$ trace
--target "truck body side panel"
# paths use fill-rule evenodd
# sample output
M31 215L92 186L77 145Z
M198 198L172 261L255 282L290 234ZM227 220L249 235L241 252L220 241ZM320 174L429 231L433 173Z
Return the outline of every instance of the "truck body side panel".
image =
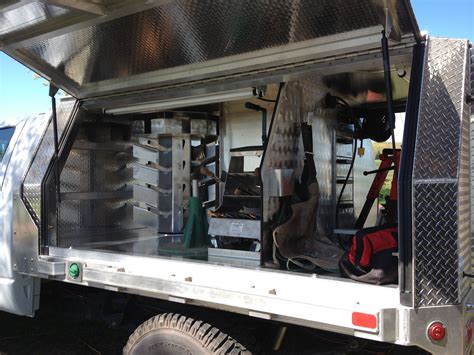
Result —
M41 185L46 172L54 156L51 119L51 112L22 120L16 120L1 123L0 127L15 127L15 131L11 139L1 165L1 181L0 203L2 207L0 217L0 242L2 253L0 261L0 310L22 315L33 316L35 311L38 307L40 286L39 278L32 276L38 272L38 261L40 242L41 210ZM77 101L72 98L62 101L58 108L58 122L60 137L65 128Z
M465 99L469 85L468 41L437 38L429 38L427 45L424 68L413 172L414 252L414 300L415 307L459 304L470 289L470 281L463 276L463 272L470 272L470 207L469 174L469 106Z
M15 126L15 132L9 144L4 158L2 162L4 174L0 195L0 203L2 207L0 217L1 230L0 239L2 254L0 262L0 309L15 314L32 316L37 306L39 295L39 280L31 276L18 273L20 265L16 254L23 255L25 250L15 249L15 243L23 234L23 225L14 223L15 218L14 214L17 202L21 203L19 196L22 181L41 137L41 132L47 120L46 115L42 114L25 120L13 122L7 126ZM21 264L29 266L30 260L25 260L22 255ZM37 244L37 233L35 238L32 242ZM25 251L31 253L38 248L33 249Z
M464 275L471 272L471 246L470 215L471 211L470 188L470 118L471 110L468 97L471 87L471 67L469 41L442 38L428 38L426 42L420 92L410 96L409 100L420 102L416 123L416 137L411 192L413 215L412 258L411 285L405 285L407 290L413 289L411 300L402 292L402 301L414 305L406 309L399 309L399 328L398 344L416 345L435 354L461 354L470 352L472 337L472 308L473 292L470 279ZM433 322L440 322L446 327L446 337L441 341L432 341L428 335L428 329Z

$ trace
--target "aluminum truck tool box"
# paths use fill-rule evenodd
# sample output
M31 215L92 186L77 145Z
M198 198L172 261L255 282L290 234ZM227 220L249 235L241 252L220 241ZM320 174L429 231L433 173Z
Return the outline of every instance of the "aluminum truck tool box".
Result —
M400 346L415 346L435 354L468 354L472 345L474 295L471 285L470 135L473 69L472 48L468 41L422 36L408 0L255 0L251 1L139 0L16 0L0 3L0 50L49 80L52 111L38 116L1 122L0 213L0 310L32 317L38 308L42 279L110 290L250 316L282 324L292 324ZM156 345L182 347L193 353L251 353L235 339L197 320L192 329L186 317L161 315L132 334L123 353L137 354ZM398 280L384 285L359 282L346 278L337 265L356 231L390 222L396 221L398 251L389 255ZM372 141L389 141L393 159L393 187L383 209L371 194L376 169ZM399 161L394 135L395 114L406 113ZM58 88L68 95L56 100Z

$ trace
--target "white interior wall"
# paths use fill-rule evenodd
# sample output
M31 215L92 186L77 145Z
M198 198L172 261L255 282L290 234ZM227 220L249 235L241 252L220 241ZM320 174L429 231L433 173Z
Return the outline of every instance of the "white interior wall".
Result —
M220 128L221 146L221 155L223 158L221 168L223 170L228 171L230 159L230 149L248 146L255 146L262 145L262 138L261 123L262 113L245 108L245 103L248 101L267 109L267 134L270 126L274 103L255 99L245 100L228 102L222 104ZM244 159L246 171L253 171L260 163L260 159L251 157ZM265 98L272 100L276 98L278 88L276 85L272 85L267 88Z

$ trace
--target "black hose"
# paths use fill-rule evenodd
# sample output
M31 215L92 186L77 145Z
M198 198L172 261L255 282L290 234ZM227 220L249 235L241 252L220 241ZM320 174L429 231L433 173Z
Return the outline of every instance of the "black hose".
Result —
M258 97L257 99L263 101L268 102L275 103L278 101L274 100L268 99Z

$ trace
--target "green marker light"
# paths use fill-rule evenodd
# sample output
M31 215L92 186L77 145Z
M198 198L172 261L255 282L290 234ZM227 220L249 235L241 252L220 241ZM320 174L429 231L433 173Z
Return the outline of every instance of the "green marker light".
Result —
M80 272L80 269L78 265L79 264L73 263L69 265L69 274L71 278L75 279L79 276Z

